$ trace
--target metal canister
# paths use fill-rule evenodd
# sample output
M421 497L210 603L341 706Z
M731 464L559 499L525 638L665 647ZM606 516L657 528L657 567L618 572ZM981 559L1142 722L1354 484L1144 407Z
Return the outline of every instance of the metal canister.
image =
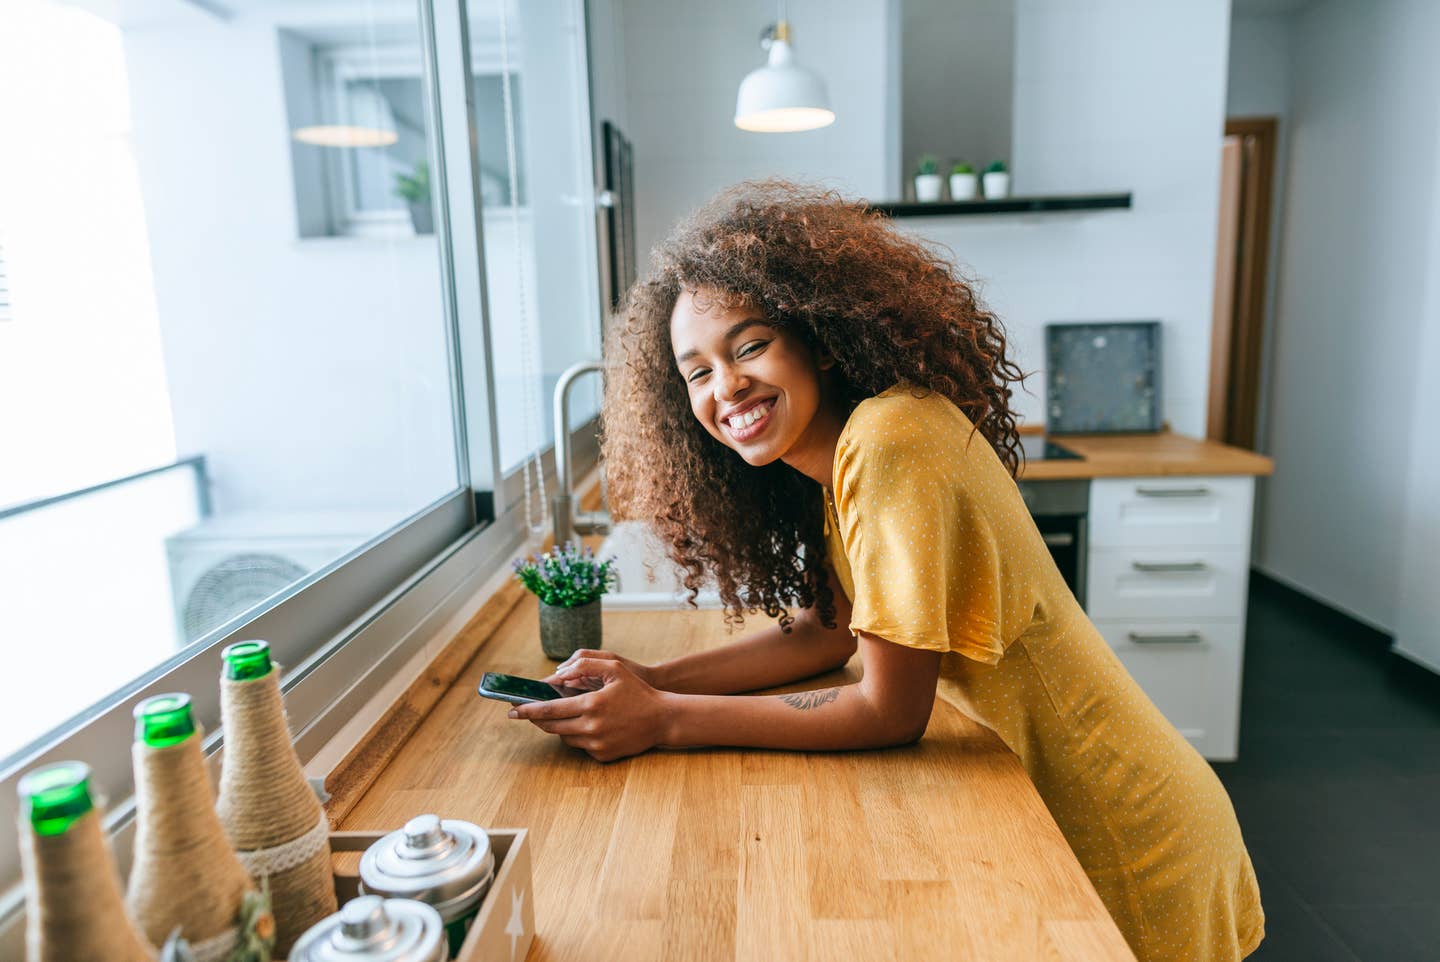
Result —
M448 957L443 923L438 910L422 902L404 899L386 899L373 895L363 895L348 902L335 914L314 925L302 935L291 950L288 962L444 962Z
M401 830L385 835L364 852L360 865L361 889L364 893L423 901L435 907L444 921L451 955L456 955L494 877L495 860L486 831L469 822L426 814L411 819Z

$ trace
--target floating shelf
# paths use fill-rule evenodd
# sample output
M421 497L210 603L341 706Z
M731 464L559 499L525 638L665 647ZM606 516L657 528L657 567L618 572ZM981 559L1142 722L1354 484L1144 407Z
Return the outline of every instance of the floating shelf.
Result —
M892 217L920 217L1022 213L1111 209L1129 209L1132 205L1132 193L1126 192L1111 194L1017 197L992 200L920 202L871 202L871 208Z

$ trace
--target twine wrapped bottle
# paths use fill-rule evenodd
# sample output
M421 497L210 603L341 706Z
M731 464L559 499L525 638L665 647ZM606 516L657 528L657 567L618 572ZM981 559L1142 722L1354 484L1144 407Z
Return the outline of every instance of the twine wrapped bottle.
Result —
M27 922L26 960L33 962L155 962L156 955L126 913L117 866L103 834L100 814L90 794L90 767L74 761L48 765L25 774L18 784L21 810L18 831L25 888Z
M215 795L201 750L202 731L193 720L189 695L176 693L150 697L136 706L136 740L132 749L136 783L137 833L126 902L150 942L159 946L177 926L198 962L219 962L238 944L242 903L252 888L250 877L233 852L214 809Z
M229 646L222 652L221 705L226 744L222 765L218 811L227 834L254 879L267 878L276 922L276 955L284 955L308 928L338 911L328 844L329 825L319 800L307 781L292 742L279 685L279 673L265 641L244 641Z

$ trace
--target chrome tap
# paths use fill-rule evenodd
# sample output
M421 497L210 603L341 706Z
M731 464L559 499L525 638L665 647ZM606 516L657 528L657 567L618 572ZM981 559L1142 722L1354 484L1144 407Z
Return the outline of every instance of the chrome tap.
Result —
M558 547L581 534L609 534L611 521L607 511L589 512L574 512L573 507L573 481L568 422L568 402L571 386L578 377L589 372L601 372L605 368L602 360L576 362L559 376L554 392L553 407L557 492L552 499L552 516L554 520L554 545Z

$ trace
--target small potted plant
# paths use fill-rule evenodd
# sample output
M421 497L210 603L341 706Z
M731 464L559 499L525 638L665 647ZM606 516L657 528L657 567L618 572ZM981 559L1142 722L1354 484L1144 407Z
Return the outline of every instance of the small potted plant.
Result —
M982 180L983 192L986 199L1000 199L1008 196L1010 187L1010 175L1003 160L996 160L986 167Z
M950 194L953 201L968 201L974 199L977 187L977 176L973 166L966 162L960 161L952 166L949 177Z
M601 599L613 582L615 556L599 562L590 547L580 548L574 541L567 541L562 549L546 552L535 558L517 559L512 563L517 579L539 599L539 621L542 650L550 659L563 660L580 648L600 648L602 639Z
M396 173L395 195L406 201L414 230L417 235L425 235L434 233L428 164L424 158L415 163L412 174Z
M943 180L937 172L939 163L937 158L934 154L925 153L920 156L914 181L916 200L920 202L934 202L940 200Z

